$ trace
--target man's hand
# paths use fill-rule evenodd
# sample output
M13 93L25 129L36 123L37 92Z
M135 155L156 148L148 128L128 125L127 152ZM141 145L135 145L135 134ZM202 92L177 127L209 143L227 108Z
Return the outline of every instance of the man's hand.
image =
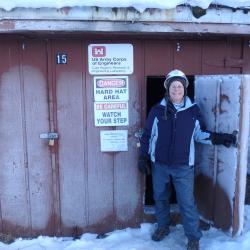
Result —
M229 147L236 144L236 136L235 134L221 133L211 133L210 136L210 138L213 144L216 145L223 145L227 147Z
M150 160L148 155L140 155L138 161L138 167L139 171L143 174L148 175L151 173L151 165Z

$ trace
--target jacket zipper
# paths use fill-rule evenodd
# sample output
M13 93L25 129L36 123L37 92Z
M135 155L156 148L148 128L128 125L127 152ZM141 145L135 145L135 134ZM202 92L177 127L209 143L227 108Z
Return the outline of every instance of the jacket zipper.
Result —
M169 158L171 165L173 161L173 156L175 145L176 129L176 125L177 113L178 112L174 113L173 125L173 129L172 142L170 153Z

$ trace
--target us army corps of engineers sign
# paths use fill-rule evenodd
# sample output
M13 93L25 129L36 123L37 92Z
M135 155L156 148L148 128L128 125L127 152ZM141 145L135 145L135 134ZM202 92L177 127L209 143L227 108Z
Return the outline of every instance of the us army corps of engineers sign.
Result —
M125 74L127 75L133 73L133 48L132 44L90 44L88 47L88 63L89 73L93 75L121 75Z

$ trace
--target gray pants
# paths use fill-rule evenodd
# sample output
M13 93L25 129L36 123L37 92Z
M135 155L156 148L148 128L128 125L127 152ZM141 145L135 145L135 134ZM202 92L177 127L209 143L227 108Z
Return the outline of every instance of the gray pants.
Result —
M169 188L170 180L170 176L172 177L172 181L176 191L177 202L179 206L185 233L188 239L193 240L193 239L198 240L201 238L202 234L199 228L199 218L197 210L195 203L193 192L194 186L194 167L186 165L172 165L170 166L157 162L153 164L152 169L153 187L155 204L156 216L157 223L159 228L165 228L169 226L170 220L170 206L169 201L170 193Z

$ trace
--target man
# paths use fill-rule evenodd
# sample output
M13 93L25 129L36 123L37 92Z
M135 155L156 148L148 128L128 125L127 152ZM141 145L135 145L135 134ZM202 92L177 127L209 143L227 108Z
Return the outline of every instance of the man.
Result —
M149 173L149 158L152 163L152 175L155 206L155 213L158 226L152 236L152 240L159 241L169 234L170 214L169 196L170 196L169 188L170 178L171 178L176 191L177 202L179 206L184 228L185 234L188 239L187 250L199 250L199 240L202 234L199 228L199 218L193 194L194 174L194 141L209 144L222 144L228 147L237 140L233 134L225 134L213 133L202 130L200 110L197 104L191 102L187 95L188 79L182 71L178 70L172 70L166 77L164 84L166 91L165 96L161 102L153 107L149 113L141 140L141 150L138 165L139 170L144 174Z

